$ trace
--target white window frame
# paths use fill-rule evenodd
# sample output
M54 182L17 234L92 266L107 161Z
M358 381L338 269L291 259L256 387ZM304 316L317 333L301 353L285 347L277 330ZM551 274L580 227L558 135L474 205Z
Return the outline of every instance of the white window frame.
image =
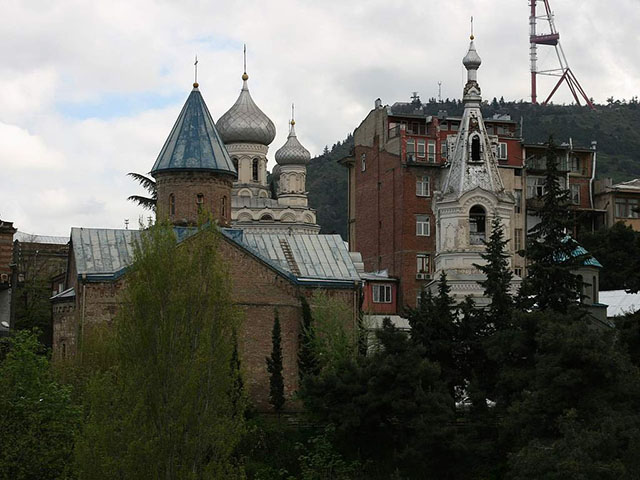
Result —
M508 158L508 144L505 142L499 142L497 145L497 156L498 160L507 160Z
M523 249L523 229L519 228L515 228L514 233L514 249L516 252Z
M373 303L392 303L392 286L389 284L372 284L372 299Z
M428 215L416 215L416 236L430 236L430 219Z
M580 185L578 184L570 184L570 199L572 204L575 205L579 205L580 203Z
M447 142L446 140L441 142L441 157L443 160L447 159L448 153Z
M426 145L424 140L418 140L417 143L417 157L420 158L425 158L426 154Z
M514 211L517 215L518 214L522 213L522 189L515 189L514 191L515 203Z
M430 197L430 176L418 176L416 182L416 196L423 197Z
M429 140L427 146L427 159L428 163L435 163L436 161L436 144L435 140Z
M361 156L361 171L364 172L366 171L366 153L362 153Z
M406 152L407 160L410 161L415 161L416 155L416 149L415 140L411 138L408 138L406 142ZM411 153L409 147L411 144Z
M420 253L416 255L416 273L430 273L430 256L431 255L427 254ZM425 266L427 268L420 268Z

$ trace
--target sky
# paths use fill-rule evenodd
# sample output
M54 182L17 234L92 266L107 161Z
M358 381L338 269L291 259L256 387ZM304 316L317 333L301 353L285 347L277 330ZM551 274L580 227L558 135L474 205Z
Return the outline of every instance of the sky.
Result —
M192 87L194 55L198 57L198 79L203 97L216 120L234 103L240 91L243 66L243 43L247 43L247 69L250 91L257 105L274 121L278 134L269 151L269 169L274 165L273 155L286 139L291 102L295 102L297 138L315 155L353 132L380 97L385 105L408 100L414 90L424 99L438 96L438 82L442 82L442 98L461 98L463 75L461 60L468 48L470 15L474 16L475 45L483 61L478 75L484 98L529 99L528 0L363 0L328 0L158 1L0 0L0 219L10 221L24 233L67 236L72 226L122 228L126 218L133 227L150 213L125 200L130 194L145 194L126 172L148 173ZM567 61L588 94L601 104L610 96L627 99L640 94L640 63L635 52L640 41L638 0L616 0L605 4L597 0L551 0ZM555 67L553 48L541 48L539 67ZM563 86L554 102L570 102L568 91ZM551 90L551 79L540 82L539 96Z

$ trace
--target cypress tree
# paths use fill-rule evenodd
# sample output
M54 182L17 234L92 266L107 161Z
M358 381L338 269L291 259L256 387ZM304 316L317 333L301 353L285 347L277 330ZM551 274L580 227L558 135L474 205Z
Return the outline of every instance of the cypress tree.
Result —
M275 411L279 413L282 409L285 402L284 393L283 366L282 362L281 329L278 313L276 309L272 335L272 351L271 356L266 358L267 368L270 375L270 387L269 400Z
M319 374L319 368L314 347L315 332L312 323L313 320L310 305L304 296L300 298L302 309L302 318L300 327L300 331L298 339L299 348L298 355L298 368L299 378L301 383L306 376Z

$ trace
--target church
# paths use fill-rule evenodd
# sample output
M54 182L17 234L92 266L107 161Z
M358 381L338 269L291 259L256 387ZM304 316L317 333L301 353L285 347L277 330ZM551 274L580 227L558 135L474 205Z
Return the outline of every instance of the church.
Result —
M275 199L267 183L267 150L275 135L275 126L250 97L247 84L248 76L244 72L242 89L237 102L215 123L196 82L193 87L151 170L157 189L157 219L172 223L180 240L188 227L196 225L201 212L209 212L221 232L220 255L228 262L234 301L245 316L238 339L248 395L258 410L268 410L269 381L265 359L271 352L271 331L276 310L281 320L286 408L296 408L292 398L298 387L298 339L304 298L313 308L316 295L329 296L350 312L348 329L355 329L359 307L361 284L357 255L352 255L339 235L321 235L312 209L308 207L305 186L306 167L311 155L298 141L292 118L287 142L276 152L280 178ZM92 324L113 321L119 308L118 297L126 281L127 269L133 258L133 247L141 231L91 228L72 228L67 266L62 288L53 298L53 352L55 359L73 355L82 347L82 337Z

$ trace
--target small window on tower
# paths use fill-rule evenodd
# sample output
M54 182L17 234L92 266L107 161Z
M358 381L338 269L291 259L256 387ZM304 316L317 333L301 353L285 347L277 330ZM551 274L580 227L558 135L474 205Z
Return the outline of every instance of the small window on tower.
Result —
M361 171L364 172L366 171L366 155L367 154L363 153L361 155Z
M175 196L172 192L169 196L169 211L170 215L175 215Z
M238 159L234 157L232 160L235 169L239 174L239 168Z
M259 164L259 160L255 157L252 162L252 178L254 182L257 182L258 180Z
M197 208L198 213L201 213L203 209L204 201L204 195L202 194L197 194L196 200Z
M474 162L479 162L481 161L480 150L480 136L476 135L472 137L471 146L471 161Z
M482 245L486 237L486 213L484 208L479 205L475 205L470 210L469 216L470 238L470 245Z
M227 212L226 213L227 207L227 196L223 196L222 198L221 205L221 216L224 218L226 218Z

